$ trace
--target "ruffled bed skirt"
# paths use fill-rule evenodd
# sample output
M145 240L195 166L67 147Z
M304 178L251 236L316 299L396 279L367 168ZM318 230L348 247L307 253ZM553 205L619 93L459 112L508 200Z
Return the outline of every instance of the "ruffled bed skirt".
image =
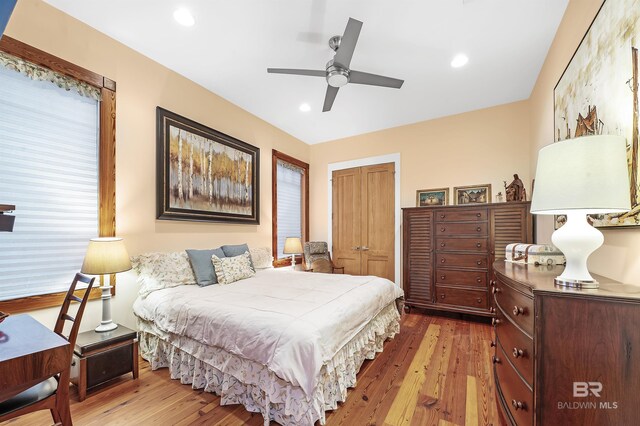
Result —
M365 359L373 359L378 352L382 352L384 341L398 333L400 316L396 304L392 303L383 309L367 326L340 350L321 370L319 383L311 397L307 396L302 389L279 378L264 365L239 357L219 348L208 346L186 337L160 331L151 323L138 319L141 356L149 362L153 370L168 367L172 379L180 379L182 384L191 384L193 388L215 393L221 397L221 405L242 404L249 412L258 412L263 415L265 426L272 420L284 425L312 425L318 420L325 425L325 411L336 409L337 403L346 400L347 389L356 385L356 375Z

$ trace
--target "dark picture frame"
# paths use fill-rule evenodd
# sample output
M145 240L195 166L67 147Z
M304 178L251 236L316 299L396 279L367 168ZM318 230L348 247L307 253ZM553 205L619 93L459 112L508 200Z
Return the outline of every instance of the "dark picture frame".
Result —
M165 220L198 221L232 223L259 224L260 149L247 143L157 106L156 110L157 168L157 219Z
M591 135L608 134L623 136L627 142L630 183L631 212L589 215L590 221L596 228L621 229L640 226L640 174L638 122L639 59L640 39L640 11L635 0L606 0L602 4L555 86L554 91L554 142ZM555 228L562 226L564 217L560 216L555 219Z

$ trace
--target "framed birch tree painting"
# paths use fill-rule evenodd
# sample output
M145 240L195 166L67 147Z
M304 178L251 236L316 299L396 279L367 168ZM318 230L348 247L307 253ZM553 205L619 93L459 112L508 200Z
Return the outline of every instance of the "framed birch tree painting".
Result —
M640 225L640 196L638 152L638 133L639 129L638 104L639 77L638 72L638 50L640 46L640 0L606 0L603 4L554 89L554 139L558 141L582 136L602 134L618 135L626 138L630 186L631 211L626 213L590 215L589 220L594 226L602 228L616 228ZM562 225L562 216L556 219L556 228Z
M157 219L259 224L259 162L260 150L256 147L157 106Z

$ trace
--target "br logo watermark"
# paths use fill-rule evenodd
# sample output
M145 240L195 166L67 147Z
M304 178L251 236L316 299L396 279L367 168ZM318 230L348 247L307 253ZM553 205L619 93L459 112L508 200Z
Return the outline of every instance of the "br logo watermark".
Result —
M617 409L618 407L618 401L586 401L580 400L578 401L562 401L558 402L558 409L576 410ZM601 398L601 394L603 390L603 384L600 382L573 382L573 398L583 398L590 397Z

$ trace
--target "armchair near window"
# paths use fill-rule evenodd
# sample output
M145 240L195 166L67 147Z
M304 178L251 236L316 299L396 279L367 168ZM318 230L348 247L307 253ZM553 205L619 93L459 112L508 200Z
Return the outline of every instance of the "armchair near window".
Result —
M305 242L303 249L304 265L305 269L312 272L335 273L335 271L340 271L340 273L344 274L344 266L336 266L333 262L326 242L314 241L312 242Z

